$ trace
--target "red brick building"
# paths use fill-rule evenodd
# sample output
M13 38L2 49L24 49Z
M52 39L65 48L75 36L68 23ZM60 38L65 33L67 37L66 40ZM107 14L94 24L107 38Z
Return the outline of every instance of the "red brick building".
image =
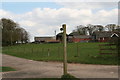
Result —
M90 42L88 41L92 40L90 35L80 35L79 33L75 32L70 34L69 33L68 40L70 42Z
M91 40L91 36L87 35L83 35L75 36L75 35L71 37L68 37L68 40L71 42L89 42Z

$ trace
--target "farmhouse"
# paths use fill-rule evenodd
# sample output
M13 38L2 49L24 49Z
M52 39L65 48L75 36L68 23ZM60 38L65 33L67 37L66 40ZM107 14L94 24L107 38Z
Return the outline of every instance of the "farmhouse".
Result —
M109 41L111 36L114 32L110 31L95 31L97 32L93 32L92 36L92 40L100 42L108 42Z
M34 37L34 41L37 42L42 42L40 43L47 42L59 42L57 39L56 41L56 37L52 36L54 37Z

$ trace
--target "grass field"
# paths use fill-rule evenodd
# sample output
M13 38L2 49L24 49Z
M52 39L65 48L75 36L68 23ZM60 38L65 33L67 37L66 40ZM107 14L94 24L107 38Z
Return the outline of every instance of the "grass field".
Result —
M50 44L24 44L12 46L7 47L3 47L3 52L4 54L8 54L10 55L19 57L29 59L40 61L63 61L63 44L59 43L54 44L52 43ZM102 44L106 44L104 43L68 43L67 48L68 58L68 62L77 63L95 64L110 64L114 65L117 64L117 57L114 55L100 55L99 52L99 46L97 45Z
M67 75L62 75L61 78L26 78L22 80L82 80L80 79L79 79L70 74L65 74Z
M0 67L0 72L4 72L11 71L16 71L16 70L10 67Z

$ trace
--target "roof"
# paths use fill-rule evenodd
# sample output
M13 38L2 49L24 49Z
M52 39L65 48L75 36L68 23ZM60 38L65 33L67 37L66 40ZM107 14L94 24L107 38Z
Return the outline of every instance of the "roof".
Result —
M80 35L76 36L72 36L75 38L91 38L91 36L89 35Z
M68 35L74 36L78 36L81 35L77 32L73 32Z
M92 34L96 35L98 37L109 37L114 33L111 31L105 31L99 32L101 31L97 31Z
M36 41L40 41L49 40L54 40L56 38L54 37L34 37L35 42Z
M59 33L55 36L62 36L63 34L63 32ZM65 35L68 36L68 34Z
M81 35L77 32L72 32L74 33L70 33L69 36L73 36L75 38L90 38L92 36L88 35Z
M113 37L114 36L118 37L120 36L116 33L114 33L110 36Z
M52 37L33 37L36 38L54 38Z
M114 35L118 36L120 39L120 31L114 31L112 35L110 36Z

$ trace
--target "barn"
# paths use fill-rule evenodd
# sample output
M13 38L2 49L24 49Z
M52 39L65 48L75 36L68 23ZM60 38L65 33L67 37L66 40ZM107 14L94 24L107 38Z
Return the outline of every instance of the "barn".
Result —
M69 42L89 42L91 40L91 36L89 35L81 35L78 33L71 33L73 34L69 34L68 39Z
M111 36L113 33L112 31L97 31L93 33L92 36L92 40L100 42L108 42L109 41Z
M80 35L78 36L73 36L73 42L89 42L91 40L91 36L89 35Z

